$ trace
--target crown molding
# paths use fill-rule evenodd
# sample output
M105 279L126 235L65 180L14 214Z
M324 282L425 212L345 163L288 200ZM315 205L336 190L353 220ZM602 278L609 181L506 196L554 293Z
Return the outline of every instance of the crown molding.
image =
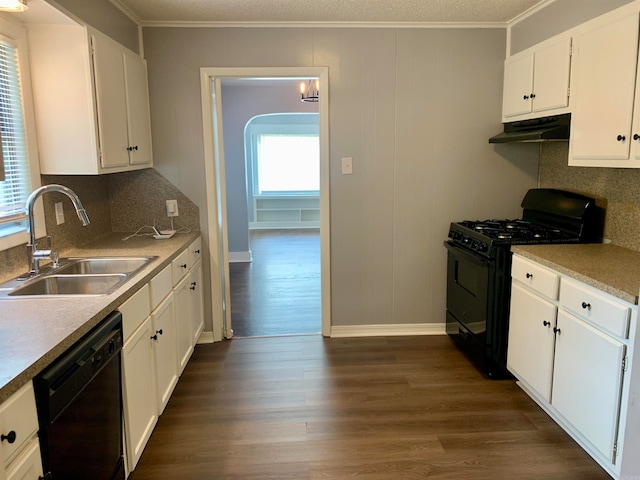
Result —
M143 21L139 24L145 28L396 28L452 29L506 29L509 22L488 22L484 23L466 22L399 22L395 23L389 22L191 22L169 21ZM114 3L119 0L110 0Z

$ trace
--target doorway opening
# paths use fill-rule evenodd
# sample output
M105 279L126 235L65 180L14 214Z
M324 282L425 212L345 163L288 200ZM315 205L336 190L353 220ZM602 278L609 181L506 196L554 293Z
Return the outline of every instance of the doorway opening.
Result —
M229 220L230 203L227 198L226 172L231 168L231 160L224 157L229 154L225 148L225 122L223 112L223 82L230 79L251 80L297 79L318 78L320 85L326 85L318 103L320 150L319 228L316 232L315 242L320 245L315 269L319 268L320 286L320 298L315 302L320 304L321 334L330 336L330 276L329 185L328 121L328 69L324 67L273 68L201 68L201 83L205 146L205 157L207 196L207 231L212 279L212 301L214 341L233 337L232 320L233 303L231 299L230 265L230 247L235 233ZM299 238L312 238L312 231L300 233ZM265 233L256 232L255 236L265 241ZM299 267L290 272L301 272L305 268ZM306 304L312 309L312 302L305 298ZM247 262L249 270L254 266ZM254 248L258 239L254 238ZM236 262L231 262L233 269ZM286 316L287 312L280 314ZM290 332L298 334L303 332Z

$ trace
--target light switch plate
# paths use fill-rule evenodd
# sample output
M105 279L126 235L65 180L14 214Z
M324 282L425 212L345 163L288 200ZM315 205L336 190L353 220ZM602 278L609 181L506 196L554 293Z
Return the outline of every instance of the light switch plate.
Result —
M167 216L170 217L176 217L179 215L178 211L178 207L177 200L166 200L166 204Z
M342 160L342 174L345 175L349 175L353 173L352 157L343 157Z

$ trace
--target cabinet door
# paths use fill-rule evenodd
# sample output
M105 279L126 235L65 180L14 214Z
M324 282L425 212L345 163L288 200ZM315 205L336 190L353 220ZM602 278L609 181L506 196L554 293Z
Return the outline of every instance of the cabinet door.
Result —
M198 261L193 267L190 273L189 289L191 306L190 304L192 346L196 344L204 328L203 295L203 285L202 262Z
M568 93L569 89L570 71L571 45L571 39L569 38L559 43L543 49L535 53L534 62L534 85L533 92L535 96L533 100L533 111L537 112L560 108L567 107L569 98Z
M95 76L99 139L101 155L101 167L106 168L124 167L129 165L126 102L124 70L122 49L118 47L115 43L96 35L92 35L94 71Z
M175 300L175 312L177 348L177 364L178 374L180 375L184 369L193 351L191 328L190 296L189 283L190 277L186 276L176 287L174 292Z
M177 382L178 378L177 369L176 336L174 305L174 297L171 293L158 307L152 314L153 326L152 337L154 337L153 347L156 373L158 414L163 412Z
M516 377L526 383L548 402L551 396L551 383L553 370L554 336L553 328L555 324L557 307L551 303L530 292L514 282L512 289L507 358L507 367Z
M555 362L551 403L563 417L593 444L609 461L614 462L613 449L617 436L620 405L620 398L623 378L622 363L625 353L625 345L573 316L561 309L558 314Z
M590 165L579 160L628 159L631 139L631 127L638 47L638 13L631 16L583 34L576 39L577 48L575 90L575 107L572 116L570 165Z
M125 50L124 60L127 100L127 120L130 151L130 165L152 165L152 151L150 119L150 110L146 66L144 61L141 57Z
M505 63L504 84L503 101L503 116L508 117L531 113L532 103L530 96L533 90L533 55L529 55L515 60L507 60Z
M34 438L27 447L16 460L12 463L7 472L7 480L41 480L43 475L41 456L38 439ZM1 473L0 478L3 478Z
M158 414L157 415L156 387L154 361L152 346L154 332L150 315L126 342L123 348L123 400L125 429L127 453L127 462L129 470L134 469L157 422Z

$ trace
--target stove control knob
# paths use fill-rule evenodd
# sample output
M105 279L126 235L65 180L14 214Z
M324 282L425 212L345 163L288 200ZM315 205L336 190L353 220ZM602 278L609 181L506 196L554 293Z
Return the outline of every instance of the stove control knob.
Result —
M481 252L485 252L488 250L488 246L487 244L483 242L479 242L477 249L477 251Z
M472 243L472 239L471 238L466 236L462 236L462 243L466 245L470 245Z

